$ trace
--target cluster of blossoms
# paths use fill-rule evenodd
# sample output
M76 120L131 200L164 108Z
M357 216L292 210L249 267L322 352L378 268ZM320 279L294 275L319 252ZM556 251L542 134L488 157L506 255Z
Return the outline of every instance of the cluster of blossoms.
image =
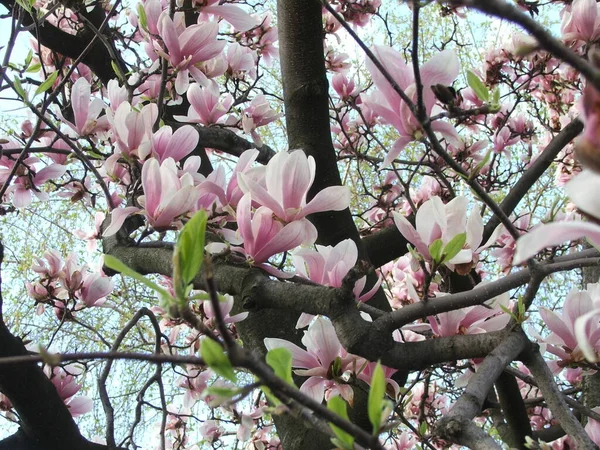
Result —
M26 284L28 295L36 301L38 314L42 313L47 305L53 308L56 315L60 320L69 320L73 314L85 308L96 307L100 306L106 301L106 297L113 291L114 283L112 279L99 272L90 272L87 265L80 265L76 255L72 252L64 261L57 252L52 250L46 252L42 258L37 258L32 268L40 277L36 282Z

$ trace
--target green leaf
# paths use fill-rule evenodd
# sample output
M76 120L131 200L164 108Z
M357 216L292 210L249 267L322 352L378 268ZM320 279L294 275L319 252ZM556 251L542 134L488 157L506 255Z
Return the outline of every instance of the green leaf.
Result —
M277 376L285 381L289 384L295 386L292 377L292 355L290 351L282 347L269 350L266 356L266 362L274 371Z
M480 79L480 78L471 71L467 69L467 80L468 84L480 100L487 102L489 101L489 91L485 85Z
M33 64L27 68L26 72L30 73L34 73L39 72L41 68L41 64L39 63L35 63Z
M191 283L200 270L204 257L204 251L205 233L207 221L207 213L203 210L199 210L186 224L181 231L178 238L174 255L177 255L179 259L179 265L181 272L181 278L185 286Z
M493 151L494 150L490 149L486 153L482 161L479 162L468 176L467 181L471 181L477 176L478 176L482 168L487 165L491 158Z
M378 362L373 373L368 398L368 413L369 419L373 427L373 434L377 435L381 425L381 418L384 405L384 401L386 386L385 376L382 368L380 362Z
M110 269L114 270L121 273L142 283L149 288L157 292L162 296L167 297L171 297L168 291L145 277L137 272L130 268L118 259L110 255L104 254L104 265Z
M493 91L492 95L492 99L491 104L493 107L499 107L500 103L500 90L501 89L497 88Z
M226 401L230 400L237 395L240 395L243 391L243 389L238 387L228 388L230 387L216 386L213 385L208 387L202 391L202 398L212 397L210 404L214 406L217 406Z
M233 367L222 347L216 342L208 338L203 338L201 342L200 352L203 359L210 368L218 374L235 383L237 380Z
M16 93L23 99L27 100L27 94L23 88L23 87L19 78L15 77L13 82Z
M147 22L147 16L145 12L145 10L142 4L140 2L137 6L137 11L140 25L143 30L148 31Z
M112 60L111 61L111 67L113 70L113 71L117 76L121 82L124 82L123 76L121 70L117 64Z
M442 256L443 242L441 239L437 239L429 245L429 252L434 262L440 263L442 260Z
M331 442L334 446L335 444L336 449L350 450L354 450L354 446L344 442L337 438L331 438Z
M443 262L448 261L455 257L463 248L466 242L466 233L460 233L453 237L446 245L443 252Z
M347 412L347 408L346 403L342 398L338 396L333 396L327 404L328 408L329 409L344 419L349 420ZM339 441L344 445L340 446L343 448L352 448L354 441L354 437L340 428L330 422L330 426Z
M31 5L29 1L27 0L16 0L17 4L23 8L25 10L30 13L31 13Z
M426 421L424 421L420 424L419 429L420 436L425 436L426 432L427 434L428 425Z
M52 87L58 76L58 71L56 71L51 74L47 78L36 90L34 96L45 92Z

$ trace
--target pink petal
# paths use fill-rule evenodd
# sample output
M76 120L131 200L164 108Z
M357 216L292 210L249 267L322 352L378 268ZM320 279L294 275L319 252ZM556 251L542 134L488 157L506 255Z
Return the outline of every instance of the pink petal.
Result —
M91 92L91 86L85 78L81 77L73 84L71 92L71 102L74 115L74 119L78 133L81 134L88 118L88 110L90 102Z
M576 347L577 344L569 325L565 323L565 319L560 317L559 315L552 311L542 307L540 310L540 315L543 320L551 331L562 340L562 343L572 350Z
M325 390L325 380L320 377L310 377L300 386L300 391L310 397L314 400L320 403L322 402Z
M269 350L282 347L290 351L292 355L292 366L296 368L311 369L309 368L319 367L320 365L316 357L310 354L305 350L296 345L286 340L275 338L265 338L264 341L265 347Z
M136 212L140 211L140 209L131 205L130 207L120 208L116 208L112 210L110 214L111 220L110 224L105 230L103 234L104 238L112 235L119 231L127 217L128 217Z
M303 208L297 217L300 218L314 213L328 211L340 211L349 207L350 201L350 192L348 187L344 186L330 186L318 192L312 200Z
M290 250L306 242L308 234L312 234L311 226L314 228L311 223L304 219L303 220L295 221L284 226L271 240L267 242L253 255L256 262L265 262L272 256L279 253ZM259 242L256 246L260 246Z
M227 4L203 7L202 6L201 12L217 15L223 18L232 25L237 31L244 32L249 30L259 25L260 24L258 20L250 15L242 9L236 6Z
M246 193L251 193L253 199L261 205L267 207L279 217L285 219L286 214L277 200L262 186L243 173L238 173L238 182L241 189Z
M185 125L175 131L170 141L170 148L172 149L169 156L172 157L175 161L179 161L193 151L197 146L199 139L198 133L194 127L189 125Z
M412 136L400 136L394 143L391 150L387 153L381 166L380 165L380 169L386 168L388 166L396 159L401 152L406 146L406 145L414 140Z
M321 366L327 370L334 359L340 355L342 347L338 339L333 326L331 322L323 317L318 317L310 326L302 339L302 343L306 346L307 350L318 357Z
M162 179L161 168L158 161L154 157L144 162L142 169L142 184L144 191L145 202L144 207L150 216L155 216L160 205L162 196Z
M600 317L600 310L596 309L578 318L575 323L575 334L578 345L586 360L593 362L597 362L598 360L595 349L596 342L592 342L590 339L590 335L592 330L592 324L597 323Z
M586 236L595 246L600 245L600 226L592 223L576 221L568 222L556 222L542 225L521 236L516 245L516 249L513 261L513 265L517 265L532 257L541 250L545 248L559 245L572 240L576 240Z
M584 169L583 171L568 182L565 187L567 194L573 203L582 211L596 218L600 218L600 195L596 195L600 190L600 175L593 171Z
M42 169L35 175L34 179L34 183L37 187L41 185L50 179L60 178L66 171L67 167L63 165L53 164L47 166Z
M411 223L401 214L397 212L393 212L394 222L398 229L401 234L411 243L416 247L417 251L423 255L427 259L431 259L429 252L428 245L422 240L420 235L415 229Z

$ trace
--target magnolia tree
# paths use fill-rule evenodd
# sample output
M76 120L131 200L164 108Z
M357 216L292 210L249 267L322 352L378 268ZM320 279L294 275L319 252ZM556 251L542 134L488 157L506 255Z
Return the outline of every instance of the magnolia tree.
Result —
M0 135L0 256L3 279L0 306L0 407L3 433L0 448L11 449L286 449L596 448L600 441L600 253L592 246L600 244L600 61L600 14L596 0L548 1L460 0L440 3L375 0L227 0L63 1L1 0L5 35L0 83L4 109L20 111L5 118Z

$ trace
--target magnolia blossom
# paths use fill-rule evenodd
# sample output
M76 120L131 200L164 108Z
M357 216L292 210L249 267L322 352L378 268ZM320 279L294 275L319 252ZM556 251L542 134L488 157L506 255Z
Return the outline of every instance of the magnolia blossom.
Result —
M234 100L231 94L227 94L221 95L217 84L213 80L205 86L194 83L190 86L187 92L187 96L190 103L187 116L175 116L175 119L183 122L200 123L206 126L215 124L220 122L222 117L227 113L233 104Z
M507 307L509 303L508 293L499 297L486 302L484 306L474 306L437 314L437 317L429 316L428 319L432 330L437 337L452 336L459 334L477 334L500 330L507 324L510 319L510 315L503 312L501 306Z
M32 200L32 192L39 200L47 200L49 197L48 193L39 189L49 180L59 178L66 172L67 166L56 164L50 164L43 168L39 169L34 165L40 162L39 158L30 157L25 159L21 165L17 168L12 184L6 189L6 193L13 193L12 202L15 207L20 208L26 207L30 205ZM10 174L15 164L15 160L4 157L0 157L0 185L7 182Z
M243 240L244 246L241 250L252 263L259 264L266 262L273 255L290 250L302 244L313 243L317 237L316 229L307 219L301 219L285 224L273 217L273 212L265 207L260 207L252 215L251 208L252 198L250 193L246 193L238 203L237 214L238 232Z
M320 191L310 202L306 203L306 196L314 180L316 171L316 164L312 156L307 157L303 151L297 150L290 153L286 152L277 153L268 163L265 172L265 187L243 173L238 173L238 179L241 189L246 193L251 193L253 200L268 208L283 221L290 222L299 220L310 214L326 211L339 211L349 207L350 197L348 188L343 186L330 186Z
M598 12L598 6L596 0L574 0L569 8L564 11L561 29L563 35L563 39L567 42L578 41L591 42L597 39L600 35L600 18Z
M106 129L108 125L107 117L98 118L105 106L104 102L98 98L91 99L91 87L88 81L84 78L79 78L73 85L71 91L71 102L75 123L70 122L63 117L60 118L80 136L86 136L92 133L98 129Z
M143 164L141 176L144 194L137 199L144 209L140 212L145 214L150 225L156 230L164 230L174 228L176 222L181 216L193 211L199 194L194 184L193 178L187 173L179 177L177 167L173 159L168 157L162 164L152 157ZM141 210L133 205L125 208L115 208L111 213L111 222L102 235L109 236L115 234L121 227L128 216Z
M223 40L217 40L219 26L217 22L207 22L182 28L177 27L167 13L163 12L158 23L158 31L166 46L166 51L160 48L155 48L158 54L168 60L178 73L175 82L175 88L178 94L183 94L189 86L189 73L199 83L206 84L208 80L206 76L195 64L209 60L220 54L226 44Z
M402 235L415 246L417 251L427 260L432 260L429 251L429 247L435 240L440 239L446 244L457 235L461 233L466 233L466 240L465 247L459 253L446 263L449 265L470 264L477 261L479 251L484 247L478 248L482 240L483 228L482 218L479 213L475 210L467 217L468 200L464 197L457 197L445 205L438 196L434 196L422 204L416 215L416 228L402 215L397 212L393 213L395 223ZM454 270L454 266L449 266Z
M251 134L254 142L258 147L262 146L262 141L256 130L257 127L266 125L278 119L283 116L283 113L278 113L271 108L264 95L260 94L254 97L247 108L244 110L242 118L242 127L245 133Z
M591 361L595 360L600 351L600 316L599 303L595 306L590 293L598 292L598 285L588 285L588 290L581 291L575 290L571 291L564 302L563 308L560 314L546 308L540 308L540 315L552 333L542 340L547 344L547 350L557 356L567 364L583 360L585 356L579 343L582 342L586 350L591 349L588 353ZM576 335L578 325L585 332L579 340ZM585 320L589 313L595 320ZM600 302L600 296L596 299Z
M596 246L600 246L600 226L595 223L576 220L574 221L562 221L544 224L535 228L520 238L517 242L513 263L517 265L532 257L541 250L547 247L556 246L568 241L580 239L586 237ZM590 170L584 170L566 184L567 194L580 210L593 217L600 217L600 200L597 193L600 188L600 175Z
M144 207L149 223L156 229L165 229L171 227L173 222L182 215L191 211L195 203L197 194L191 177L187 173L180 178L177 173L177 168L172 158L168 158L160 165L156 159L149 159L142 168L142 183L144 195L139 197L138 201Z
M310 377L300 386L300 391L311 397L319 403L332 397L339 394L352 405L353 393L351 386L344 384L342 380L346 373L351 371L356 357L348 354L341 345L330 321L323 317L318 317L309 327L302 339L302 344L307 348L305 350L286 340L275 338L265 338L264 343L268 350L283 347L290 351L292 355L292 367L296 368L295 373L301 376ZM339 366L338 372L334 371L334 364L337 359Z
M324 246L316 245L316 250L304 248L294 251L293 256L294 265L297 271L303 276L319 284L327 286L338 287L342 286L343 279L347 274L356 264L358 260L358 251L355 242L350 239L346 239L335 246ZM355 282L354 291L354 295L358 300L363 302L367 301L375 294L381 283L381 278L367 293L361 295L366 283L366 275ZM297 324L297 328L302 328L310 323L314 316L303 313L300 318Z
M387 166L395 159L408 143L420 139L423 134L421 125L405 103L379 70L368 58L365 64L370 73L377 90L368 97L364 98L364 103L369 107L386 122L395 127L400 136L395 142L383 161L383 166ZM431 86L438 84L451 85L457 77L459 70L459 61L453 50L446 50L435 55L420 68L421 81L423 86L423 100L426 116L430 116L436 101ZM384 46L374 46L373 52L388 74L393 77L399 88L416 104L417 95L413 68L405 63L401 54L391 48ZM430 124L433 130L442 134L448 142L456 147L460 147L460 139L454 127L450 123L437 120Z
M128 156L132 154L137 154L138 149L142 143L152 138L152 128L158 116L158 109L155 103L151 103L143 106L140 111L134 110L129 102L122 102L117 109L113 116L109 113L109 119L112 123L113 138L119 151Z
M68 408L73 418L86 413L92 409L93 404L91 398L84 396L74 397L77 392L79 392L82 386L76 382L74 377L82 373L82 369L74 365L69 365L64 368L60 367L55 367L45 366L44 371L46 375L54 385L60 397Z
M174 132L170 126L163 126L157 132L153 134L151 139L142 143L138 151L140 159L146 159L150 154L156 158L162 163L168 158L179 161L192 152L197 146L199 139L198 132L190 125L184 125Z

